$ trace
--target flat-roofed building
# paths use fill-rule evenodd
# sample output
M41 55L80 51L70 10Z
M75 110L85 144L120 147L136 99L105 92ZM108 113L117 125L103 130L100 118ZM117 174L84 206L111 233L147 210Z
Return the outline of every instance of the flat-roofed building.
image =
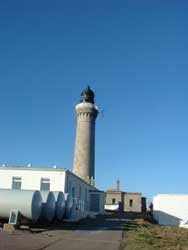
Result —
M156 221L161 225L170 226L176 226L188 228L188 194L159 194L153 197L153 216Z
M0 189L11 189L30 190L53 191L60 191L71 194L73 201L73 217L77 216L79 219L90 215L94 213L103 213L104 209L104 193L91 185L90 184L68 170L63 168L45 168L21 167L17 167L5 166L0 168ZM95 206L91 205L95 203Z
M108 210L115 211L134 212L145 212L146 208L146 201L145 197L142 197L142 193L138 192L125 192L120 190L120 182L118 179L116 182L116 188L114 189L110 189L105 192L105 209Z

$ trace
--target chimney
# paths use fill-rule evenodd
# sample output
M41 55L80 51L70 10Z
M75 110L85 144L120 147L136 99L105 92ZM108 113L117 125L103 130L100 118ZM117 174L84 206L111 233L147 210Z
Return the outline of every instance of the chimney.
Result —
M120 181L121 180L117 179L116 184L116 190L119 191L120 191Z

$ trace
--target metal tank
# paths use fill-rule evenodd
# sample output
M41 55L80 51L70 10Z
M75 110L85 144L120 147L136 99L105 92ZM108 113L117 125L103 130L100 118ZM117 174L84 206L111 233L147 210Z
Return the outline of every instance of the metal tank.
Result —
M39 218L41 214L42 208L42 199L41 195L39 191L29 190L18 190L4 189L0 189L0 218L5 218L5 219L9 218L10 212L13 209L18 210L21 215L25 217L25 218L33 221L37 221Z
M66 218L70 218L72 214L73 206L72 198L71 194L67 193L64 194L65 198L65 216Z
M53 191L56 201L56 208L55 213L56 217L58 220L62 220L65 214L65 200L64 193L60 191L59 192L57 191Z
M45 191L41 191L42 201L43 201L42 205L42 209L41 220L43 221L52 222L53 218L54 219L56 203L55 196L53 193L54 192Z

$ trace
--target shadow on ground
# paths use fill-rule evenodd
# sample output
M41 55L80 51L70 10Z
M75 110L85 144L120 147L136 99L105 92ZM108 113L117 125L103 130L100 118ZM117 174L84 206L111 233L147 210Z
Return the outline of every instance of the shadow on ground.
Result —
M109 215L97 216L97 217L93 219L89 218L85 219L75 222L61 222L63 223L56 222L52 224L42 224L44 225L38 224L32 225L30 231L33 233L41 233L47 231L59 230L84 231L97 231L104 230L102 231L115 230L120 230L125 229L128 221L128 219L134 218L138 218L142 215L139 213L119 213L117 212ZM129 231L131 227L135 227L138 225L134 224L136 225L131 224L133 225L129 225Z

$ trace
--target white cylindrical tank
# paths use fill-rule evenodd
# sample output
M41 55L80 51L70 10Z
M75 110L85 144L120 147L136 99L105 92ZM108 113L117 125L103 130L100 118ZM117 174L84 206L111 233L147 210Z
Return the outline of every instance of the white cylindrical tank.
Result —
M55 213L56 217L58 220L62 220L64 216L65 212L65 202L64 193L60 191L59 192L57 191L53 191L54 195L55 195L56 203L56 209Z
M42 207L42 211L41 218L43 221L52 222L53 219L55 214L55 208L56 204L55 197L53 193L54 192L45 191L41 191L42 201L43 199Z
M21 215L28 219L33 221L37 221L39 218L41 213L42 207L42 199L41 195L39 191L27 190L18 190L4 189L0 189L0 218L9 218L10 212L11 209L15 209L19 211Z
M72 196L68 193L66 193L64 194L65 198L65 216L66 218L70 218L72 214L73 207Z

